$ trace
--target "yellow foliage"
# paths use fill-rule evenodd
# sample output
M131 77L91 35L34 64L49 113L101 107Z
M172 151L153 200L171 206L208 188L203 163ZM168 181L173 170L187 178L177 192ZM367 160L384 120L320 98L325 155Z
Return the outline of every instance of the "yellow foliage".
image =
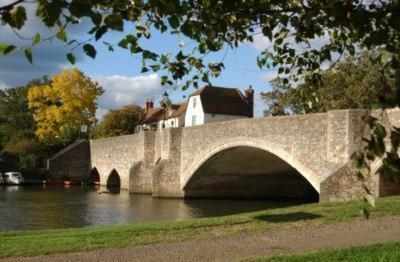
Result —
M97 82L93 82L90 78L86 76L78 68L71 68L69 69L64 69L57 74L52 76L51 83L41 86L36 86L29 89L28 94L29 108L33 109L35 119L37 126L36 136L43 140L52 140L59 136L62 136L69 132L79 130L80 124L89 124L89 120L95 113L97 107L96 98L103 93L103 89Z

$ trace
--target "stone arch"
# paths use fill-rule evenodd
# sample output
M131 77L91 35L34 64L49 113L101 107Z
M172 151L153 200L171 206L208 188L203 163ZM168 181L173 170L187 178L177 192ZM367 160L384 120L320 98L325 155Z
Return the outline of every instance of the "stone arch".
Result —
M96 167L94 167L91 171L89 176L89 180L91 183L98 184L100 183L100 175Z
M242 147L247 147L262 150L280 159L291 167L299 173L312 187L319 195L320 191L320 184L318 179L310 169L303 165L300 161L290 154L290 150L283 150L279 145L267 144L260 139L252 139L246 138L246 140L229 141L221 144L208 151L195 161L193 163L186 171L182 170L181 186L181 190L185 191L189 183L195 174L197 170L203 166L207 161L211 159L219 153L228 150L235 148Z
M106 186L109 187L120 187L121 185L121 180L120 176L116 170L114 168L109 175L107 179Z

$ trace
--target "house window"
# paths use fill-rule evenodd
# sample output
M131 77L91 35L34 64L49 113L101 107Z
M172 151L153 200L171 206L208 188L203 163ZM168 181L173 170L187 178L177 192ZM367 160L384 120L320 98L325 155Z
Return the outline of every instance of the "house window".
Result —
M174 121L171 121L171 127L174 127Z
M196 115L193 115L192 118L192 124L193 126L196 125Z
M193 108L196 108L197 103L197 99L195 96L193 99Z

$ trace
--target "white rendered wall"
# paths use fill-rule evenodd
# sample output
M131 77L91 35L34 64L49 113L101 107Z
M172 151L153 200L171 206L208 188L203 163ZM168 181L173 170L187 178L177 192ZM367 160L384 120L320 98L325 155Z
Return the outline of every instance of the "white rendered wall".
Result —
M192 118L195 114L196 118L196 124L194 125L200 125L204 124L204 114L201 102L200 95L196 96L193 96L189 98L188 105L185 116L185 126L192 126ZM193 102L195 98L197 100L195 108Z
M183 122L178 120L180 119L178 118L169 118L171 119L166 119L165 122L165 128L176 127L180 127L180 122ZM158 130L161 129L163 124L164 120L160 120L158 123Z
M240 119L247 118L249 117L243 116L230 115L218 114L213 114L207 113L205 114L204 115L204 123L220 122L225 121Z

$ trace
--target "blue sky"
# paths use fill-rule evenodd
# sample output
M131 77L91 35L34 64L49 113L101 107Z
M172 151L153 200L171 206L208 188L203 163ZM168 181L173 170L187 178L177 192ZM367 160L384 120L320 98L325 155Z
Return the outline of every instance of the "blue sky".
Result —
M143 104L145 99L154 97L157 103L165 88L160 85L159 79L163 72L157 74L151 73L141 74L141 59L140 55L133 56L126 50L117 47L114 52L109 52L105 46L101 43L94 43L98 52L95 60L83 55L80 48L76 49L77 62L76 66L101 84L105 90L104 94L99 100L99 109L98 116L102 115L110 109L115 109L129 103ZM234 50L229 49L223 61L226 67L219 78L211 81L215 86L234 87L243 90L250 84L255 89L256 99L255 116L261 116L264 106L259 98L259 93L270 89L268 81L276 76L276 71L261 71L256 65L256 57L268 43L264 37L255 37L255 43L244 43ZM66 60L65 56L71 49L57 40L52 43L39 45L33 49L34 65L29 64L21 52L16 52L9 56L0 58L0 89L24 84L31 79L46 75L54 74L63 68L71 66ZM189 41L182 36L154 33L150 39L142 43L146 48L161 53L176 52L180 51L179 42L185 41L184 51L191 51L195 44ZM53 34L52 30L43 27L39 21L34 19L26 26L18 33L30 38L35 32L40 32L43 36ZM0 42L19 44L24 44L10 29L0 25ZM193 87L186 91L167 89L172 101L178 103L183 101L187 95L194 91ZM79 39L85 36L87 28L84 23L68 30L71 36ZM122 38L123 34L113 32L106 35L104 40L109 42L116 43ZM220 52L208 55L207 60L216 62L221 61L225 54L225 50ZM28 9L28 17L33 17L33 8Z

